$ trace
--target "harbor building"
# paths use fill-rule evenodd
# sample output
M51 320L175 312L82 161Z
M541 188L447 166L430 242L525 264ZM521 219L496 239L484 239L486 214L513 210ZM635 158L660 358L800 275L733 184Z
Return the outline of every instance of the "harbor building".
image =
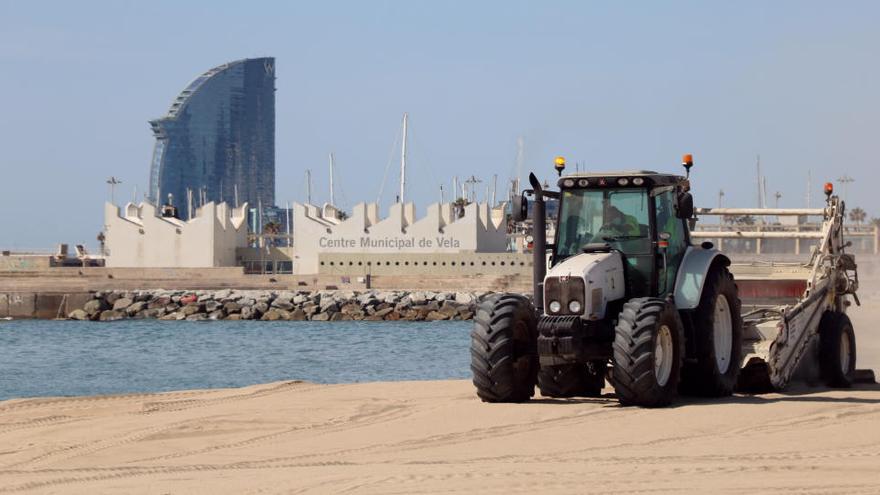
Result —
M194 204L225 202L236 205L247 202L253 205L274 205L275 197L275 58L268 57L233 61L214 68L197 77L177 96L165 116L149 122L156 140L150 169L149 198L153 204L160 204L170 193L180 207L180 218L187 219L192 213Z
M105 219L104 226L106 267L168 268L187 268L230 267L237 265L236 249L247 245L247 204L234 208L225 203L209 202L195 210L193 217L185 221L168 213L164 207L161 213L149 201L138 204L128 203L121 208L105 202Z
M425 217L416 218L414 204L391 204L387 218L380 218L377 203L358 203L347 218L341 219L336 208L328 204L321 208L314 205L295 203L293 210L293 271L299 274L380 275L427 275L493 273L519 273L531 264L527 255L507 251L507 225L504 207L492 208L486 203L470 203L459 210L453 203L435 203L428 206Z

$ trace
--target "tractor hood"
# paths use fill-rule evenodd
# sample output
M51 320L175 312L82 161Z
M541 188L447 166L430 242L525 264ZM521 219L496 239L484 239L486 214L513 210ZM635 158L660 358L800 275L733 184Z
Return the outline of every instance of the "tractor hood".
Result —
M579 315L587 319L596 320L604 318L607 302L624 298L625 290L622 256L617 251L610 252L584 253L568 258L550 270L544 280L544 313L550 315ZM582 309L576 312L569 309L572 300L578 300ZM553 301L559 302L561 307L560 311L552 312L550 306Z

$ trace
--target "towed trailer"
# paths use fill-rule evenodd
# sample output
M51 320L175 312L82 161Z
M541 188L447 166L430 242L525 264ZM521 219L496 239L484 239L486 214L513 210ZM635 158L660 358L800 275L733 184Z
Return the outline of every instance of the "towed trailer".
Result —
M814 240L808 263L781 263L767 262L733 263L730 268L736 279L742 306L743 332L742 369L739 381L741 388L747 390L784 389L805 358L818 361L821 376L829 386L846 387L858 381L874 382L873 371L856 369L856 345L853 327L846 313L852 302L858 303L858 272L854 255L844 252L849 245L844 238L845 206L828 184L826 208L809 209L697 208L695 215L816 216L823 218L821 229L815 232L692 231L691 236L696 239L703 238L770 239L785 238Z

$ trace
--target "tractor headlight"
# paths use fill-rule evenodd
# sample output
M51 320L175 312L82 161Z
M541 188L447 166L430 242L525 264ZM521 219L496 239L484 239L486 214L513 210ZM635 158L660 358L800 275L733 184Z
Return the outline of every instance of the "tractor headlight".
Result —
M549 308L551 313L559 313L562 307L559 301L553 301L549 302Z
M577 300L573 300L569 302L568 308L570 312L576 314L580 314L582 309L582 307L581 303Z

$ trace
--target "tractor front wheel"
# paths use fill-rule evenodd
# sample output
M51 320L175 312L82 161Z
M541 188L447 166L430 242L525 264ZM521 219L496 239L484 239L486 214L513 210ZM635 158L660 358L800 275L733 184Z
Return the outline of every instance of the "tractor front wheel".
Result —
M477 390L477 395L485 402L521 402L529 400L533 396L539 367L539 360L537 350L537 313L532 303L524 296L513 294L491 296L479 305L471 334L471 368L473 375L473 382Z
M625 304L616 324L612 366L612 384L621 404L648 407L658 407L670 404L677 392L684 349L681 320L674 306L658 298L635 298Z

